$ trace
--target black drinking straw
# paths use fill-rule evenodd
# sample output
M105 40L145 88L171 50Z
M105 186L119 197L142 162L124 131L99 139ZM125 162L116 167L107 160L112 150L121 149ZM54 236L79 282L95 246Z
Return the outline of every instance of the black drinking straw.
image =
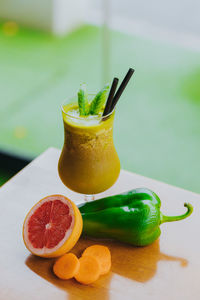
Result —
M130 68L123 80L114 97L112 101L111 108L110 107L109 113L113 110L117 103L125 88L129 81L135 70L131 68Z
M119 79L118 78L114 78L112 84L109 94L109 95L107 99L106 105L102 116L106 116L110 111L112 103L113 98L118 84Z

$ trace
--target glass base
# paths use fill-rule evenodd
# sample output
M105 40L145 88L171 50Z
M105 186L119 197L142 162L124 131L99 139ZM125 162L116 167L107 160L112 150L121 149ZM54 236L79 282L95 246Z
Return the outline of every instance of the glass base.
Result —
M84 201L87 202L94 201L95 198L94 195L84 195Z

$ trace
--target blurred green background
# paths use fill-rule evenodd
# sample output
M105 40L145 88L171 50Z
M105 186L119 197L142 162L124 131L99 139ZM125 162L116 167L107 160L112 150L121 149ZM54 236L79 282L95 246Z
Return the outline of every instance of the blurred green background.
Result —
M115 143L123 168L130 171L163 181L196 192L200 192L199 176L200 164L199 154L200 146L200 52L173 45L172 43L158 41L122 33L112 30L110 34L111 41L110 82L115 75L122 80L129 67L134 67L136 71L118 105L115 120ZM31 160L50 146L61 148L63 141L63 132L60 105L65 98L75 94L81 82L86 82L90 91L97 91L103 85L102 74L102 31L100 27L86 25L63 37L56 37L39 31L21 28L13 35L6 34L2 23L0 29L0 149ZM12 175L10 168L0 167L0 185Z

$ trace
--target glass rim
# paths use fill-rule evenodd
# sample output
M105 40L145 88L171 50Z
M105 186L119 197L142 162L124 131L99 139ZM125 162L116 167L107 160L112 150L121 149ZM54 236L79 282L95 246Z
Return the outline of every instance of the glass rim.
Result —
M74 99L75 99L76 96L72 96L67 99L65 99L61 105L61 110L67 117L78 120L83 120L83 118L87 119L87 118L87 116L83 117L85 116L76 117L78 116L73 116L67 113L64 109L64 105L68 103L66 102ZM93 119L98 120L103 120L111 116L115 111L115 107L114 106L113 110L104 116L100 115L92 115ZM88 93L88 96L94 96L97 94L93 93ZM88 119L88 120L92 120L90 119ZM72 101L71 103L73 103ZM77 102L78 104L78 101ZM69 103L70 105L70 102Z

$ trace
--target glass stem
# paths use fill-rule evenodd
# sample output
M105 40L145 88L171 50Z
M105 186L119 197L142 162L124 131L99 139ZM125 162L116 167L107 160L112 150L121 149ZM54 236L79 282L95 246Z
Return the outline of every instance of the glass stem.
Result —
M95 199L94 196L95 195L84 195L84 201L87 202L93 201Z

